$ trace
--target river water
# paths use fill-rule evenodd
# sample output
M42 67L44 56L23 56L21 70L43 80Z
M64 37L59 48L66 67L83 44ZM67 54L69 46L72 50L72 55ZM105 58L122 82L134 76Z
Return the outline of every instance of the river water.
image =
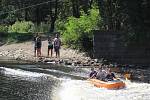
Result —
M148 82L140 81L135 81L123 80L126 84L126 88L118 90L109 90L101 88L97 88L95 87L86 80L87 77L89 72L89 69L83 68L77 68L70 66L59 66L37 65L6 65L8 66L2 65L4 66L0 66L0 100L150 100L150 85ZM143 74L146 75L148 79L150 70L143 70L148 74Z

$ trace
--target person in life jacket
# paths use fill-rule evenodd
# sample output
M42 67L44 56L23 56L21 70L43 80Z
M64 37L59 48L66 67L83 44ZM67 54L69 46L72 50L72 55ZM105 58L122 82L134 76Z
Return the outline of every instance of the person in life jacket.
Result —
M107 77L106 75L106 80L109 81L111 81L115 79L117 77L115 75L111 70L110 68L108 71Z
M91 71L89 75L90 78L95 78L97 74L97 72L93 69L95 68L91 68Z
M57 33L54 39L54 49L56 53L56 58L60 57L60 51L61 41L58 35Z
M102 81L105 81L106 75L106 71L101 67L100 67L97 73L96 78Z

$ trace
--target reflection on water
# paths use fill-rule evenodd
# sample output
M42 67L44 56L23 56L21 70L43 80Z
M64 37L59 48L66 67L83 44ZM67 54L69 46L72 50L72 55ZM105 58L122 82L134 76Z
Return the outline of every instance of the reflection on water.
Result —
M149 100L150 94L150 84L141 82L137 82L125 81L127 85L127 87L123 89L117 90L110 90L98 88L95 87L87 81L86 80L87 77L89 72L89 69L80 68L76 69L77 68L58 66L60 67L29 65L14 65L16 66L5 67L7 66L0 67L0 100L71 100L122 100ZM147 70L142 69L138 69L136 74L135 72L134 75L139 75L138 71L139 72L145 72L144 74L144 78L149 77L149 71Z

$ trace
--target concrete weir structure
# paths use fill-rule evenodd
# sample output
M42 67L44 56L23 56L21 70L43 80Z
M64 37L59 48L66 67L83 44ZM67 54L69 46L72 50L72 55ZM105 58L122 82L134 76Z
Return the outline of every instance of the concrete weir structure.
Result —
M97 31L93 31L94 33L93 44L94 58L103 58L109 60L109 61L118 63L123 64L129 64L140 65L149 66L150 64L150 47L142 45L144 46L140 47L142 46L126 46L124 40L122 36L123 33L119 32L110 32L95 30Z

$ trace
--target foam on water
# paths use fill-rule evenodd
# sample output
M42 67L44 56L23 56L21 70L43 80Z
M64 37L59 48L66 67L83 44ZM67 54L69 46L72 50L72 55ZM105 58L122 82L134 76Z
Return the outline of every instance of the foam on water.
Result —
M150 84L146 83L138 83L127 81L125 81L126 85L126 88L118 90L110 90L106 89L98 88L88 82L89 81L83 80L72 80L72 79L67 77L59 78L49 74L41 73L26 71L19 69L14 69L2 67L0 67L0 71L5 74L5 75L10 77L13 76L19 77L19 78L32 81L40 79L40 77L49 77L51 78L47 80L55 79L53 80L62 80L58 82L61 85L55 86L54 84L55 88L53 89L54 97L52 100L150 100ZM57 73L64 73L56 70L51 70L49 71L53 71ZM52 95L51 93L50 96Z
M26 71L19 69L13 69L4 67L0 67L2 73L6 75L5 76L11 77L23 80L34 81L41 81L41 79L43 79L50 80L48 79L53 80L51 79L56 80L61 80L59 81L63 80L52 75L43 73L34 72Z
M37 77L46 76L46 74L42 73L38 73L34 72L26 71L19 69L14 69L2 67L0 67L0 69L4 70L4 72L3 70L4 74L9 75L13 75L25 77Z
M58 96L59 94L59 100L150 100L150 84L144 83L133 83L129 81L125 81L126 85L127 85L126 88L118 90L111 90L99 88L94 87L93 85L86 81L74 80L66 80L68 81L64 81L61 85L61 88L58 90L60 90Z

